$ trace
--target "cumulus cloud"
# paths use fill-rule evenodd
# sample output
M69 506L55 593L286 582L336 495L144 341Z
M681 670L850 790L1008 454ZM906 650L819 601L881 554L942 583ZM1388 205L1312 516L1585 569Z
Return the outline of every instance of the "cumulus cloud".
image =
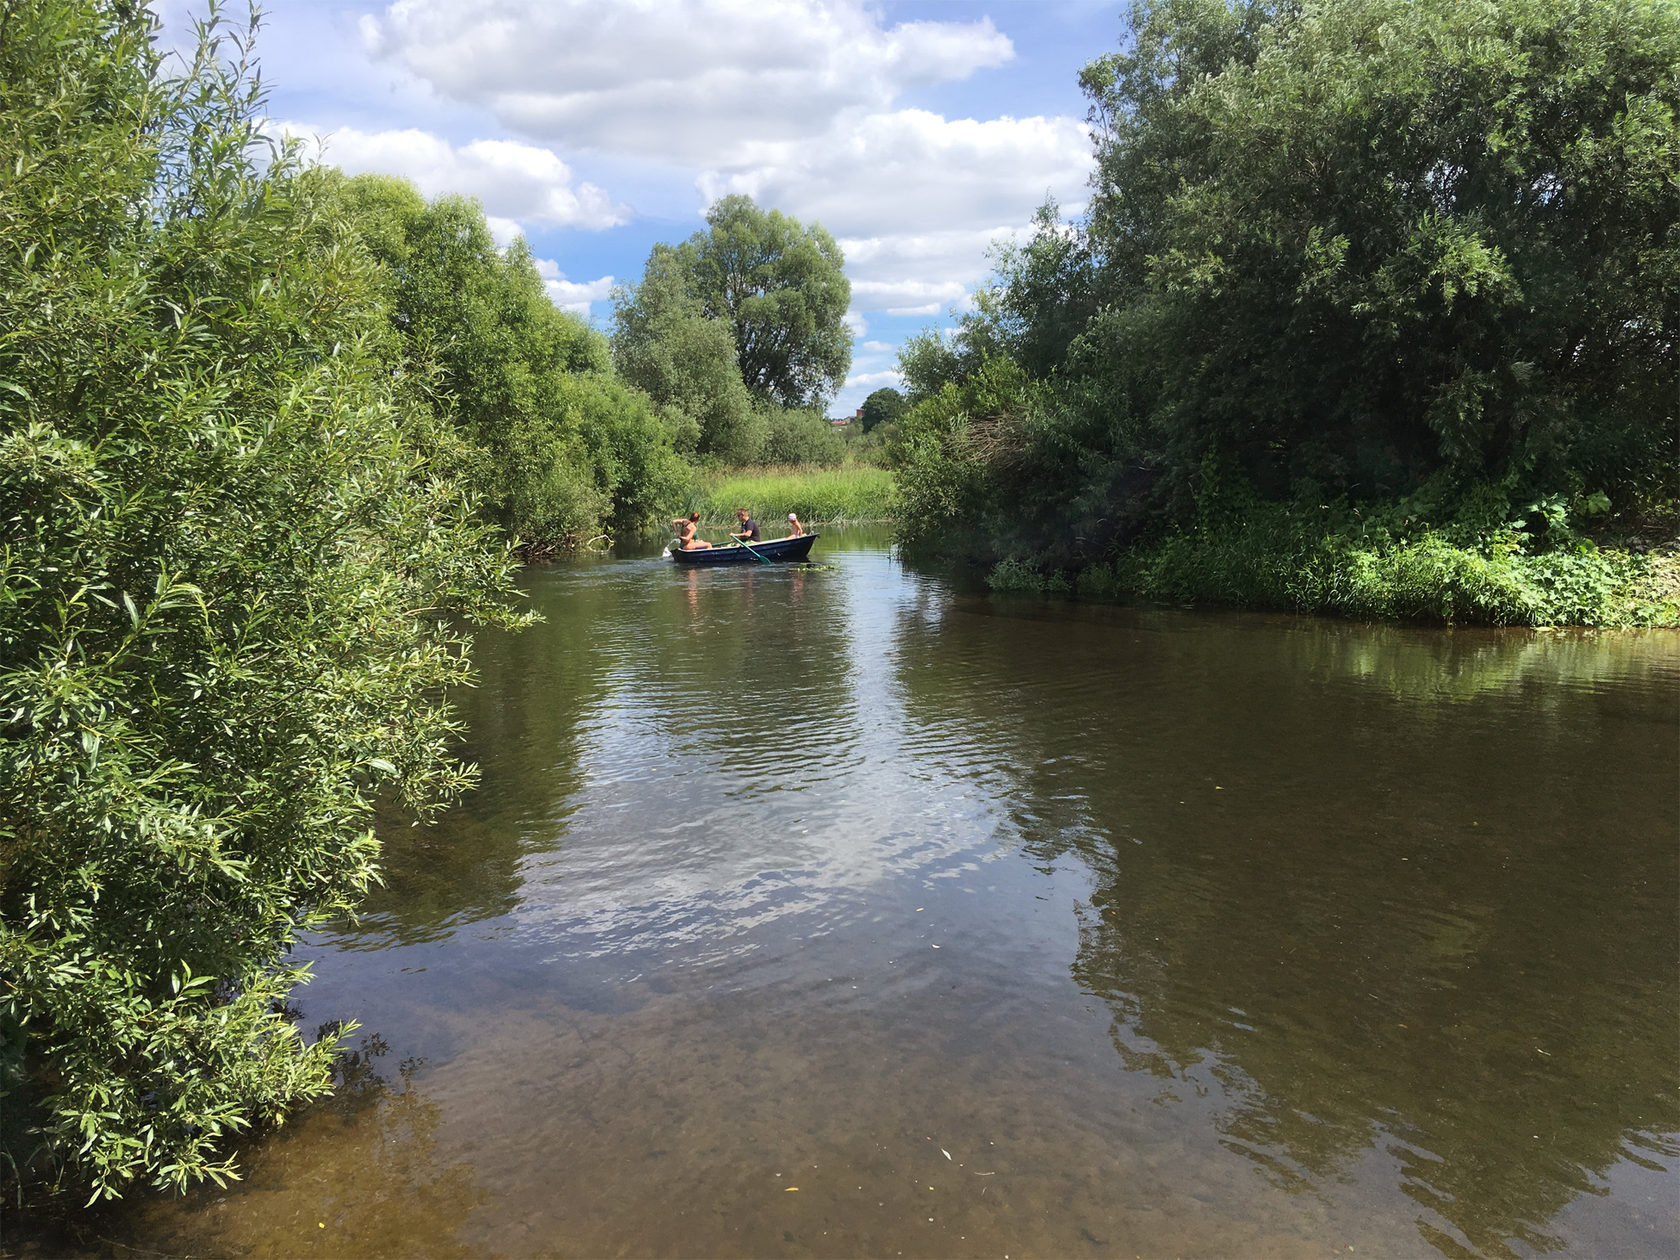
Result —
M368 54L397 64L446 97L489 110L508 128L570 150L591 149L651 157L695 167L736 165L743 144L806 139L821 135L842 112L883 110L904 90L956 80L1013 58L1013 45L991 22L919 21L884 27L878 14L857 0L511 0L398 0L360 22Z
M884 370L873 372L855 374L848 377L845 383L846 390L861 389L872 390L883 387L899 388L903 383L902 374L896 370Z
M965 298L990 270L987 253L992 242L1024 230L1046 195L1055 196L1070 213L1081 208L1092 160L1086 127L1071 118L946 119L922 110L907 110L842 121L817 141L799 145L757 145L750 168L703 171L697 182L705 201L740 192L809 221L816 220L835 233L845 255L857 310L930 316Z
M535 265L546 286L549 297L559 307L577 315L588 317L592 303L608 298L616 280L611 274L592 281L578 282L568 280L555 261L548 259L535 259Z
M630 212L593 183L575 183L570 168L547 148L508 140L475 140L459 148L425 130L409 129L370 132L347 126L327 132L294 122L279 122L273 129L321 144L321 159L354 174L374 171L404 176L430 198L447 192L474 196L483 204L493 231L504 244L525 224L602 230L628 221Z
M838 236L873 234L888 223L898 235L1027 222L1047 192L1064 201L1080 199L1093 161L1086 127L1072 118L947 119L924 110L904 110L842 121L814 142L801 144L760 144L748 156L751 164L734 170L710 169L701 174L698 185L707 203L730 193L744 193L804 217L816 218Z

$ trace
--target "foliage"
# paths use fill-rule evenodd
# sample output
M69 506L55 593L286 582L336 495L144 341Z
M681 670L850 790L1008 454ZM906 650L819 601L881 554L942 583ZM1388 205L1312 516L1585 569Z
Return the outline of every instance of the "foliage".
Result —
M613 378L606 339L582 321L553 307L524 240L498 250L477 202L447 196L427 204L405 180L369 174L350 179L326 171L317 177L338 197L368 250L383 265L384 301L395 339L386 349L394 367L443 419L453 419L475 451L470 473L493 518L530 548L542 551L569 545L609 528L632 528L650 523L677 493L687 473L675 445L693 440L688 421L657 412L644 397Z
M987 583L999 591L1076 594L1087 599L1141 598L1172 603L1206 603L1445 624L1647 626L1680 624L1680 591L1675 588L1676 557L1600 547L1570 530L1562 507L1509 521L1481 510L1505 502L1506 489L1487 485L1465 496L1455 518L1433 518L1427 510L1431 487L1384 510L1362 511L1343 501L1316 504L1312 497L1267 503L1240 481L1204 479L1197 523L1130 546L1111 560L1069 574L1013 557L994 566Z
M1619 446L1675 455L1673 295L1680 277L1680 187L1673 177L1680 140L1680 11L1655 2L1329 0L1288 8L1199 2L1153 5L1138 13L1135 51L1094 62L1082 76L1102 129L1089 237L1105 296L1149 306L1135 346L1161 362L1168 462L1183 468L1215 441L1256 475L1312 476L1401 494L1440 467L1468 477L1563 473L1615 430ZM1641 467L1593 468L1600 478L1640 476Z
M640 287L617 294L615 350L634 378L653 371L643 364L658 362L648 343L689 327L690 320L719 321L730 330L740 379L752 396L789 408L818 407L844 380L851 358L851 334L843 321L851 295L839 247L821 225L806 226L776 210L760 210L748 196L725 196L706 213L707 229L676 246L655 245Z
M774 465L834 466L843 462L846 455L845 441L820 411L772 409L767 410L767 436L762 455L763 462Z
M336 206L286 152L265 152L254 124L263 106L243 39L210 22L181 74L163 72L144 10L92 0L40 0L6 9L0 49L0 165L0 531L0 1025L44 1117L42 1141L99 1198L141 1179L172 1187L235 1175L224 1139L327 1089L333 1039L304 1044L283 1003L308 970L285 959L300 930L349 908L376 875L377 848L369 824L375 792L424 808L458 791L470 773L445 755L455 729L439 693L468 679L464 637L453 614L508 621L509 568L503 548L474 521L451 433L405 395L383 358L377 270L335 220Z
M967 552L1062 570L1103 563L1140 536L1191 527L1207 461L1231 465L1266 503L1283 502L1302 481L1370 506L1395 501L1443 478L1458 494L1491 484L1508 495L1500 510L1557 496L1579 501L1596 494L1624 513L1672 500L1680 486L1680 357L1674 344L1680 276L1680 10L1658 0L1476 0L1306 0L1151 0L1135 7L1127 47L1085 67L1098 159L1089 214L1071 226L1047 205L1029 242L999 251L997 278L953 331L912 340L900 361L913 400L930 400L1006 357L1042 384L1033 425L1017 426L1010 460L964 460L953 443L905 468L906 535L934 536L918 504L948 520L960 465L964 502L994 512L968 533Z
M1089 551L1088 520L1101 512L1092 499L1099 494L1111 503L1125 503L1131 490L1122 477L1100 477L1087 448L1078 441L1081 429L1053 388L1034 380L1012 358L987 355L971 373L913 404L898 422L890 457L899 474L898 536L910 551L986 563L1003 556L1031 553L1057 568L1077 564Z
M843 382L851 360L851 333L843 321L850 299L850 285L843 273L843 255L831 235L817 223L807 227L776 210L760 210L749 197L733 195L716 202L706 214L708 230L691 238L690 286L709 317L726 320L733 330L742 378L755 395L772 398L786 408L817 406Z
M641 284L634 289L619 288L614 291L615 327L611 344L615 365L624 379L647 393L656 403L675 412L692 431L692 448L711 458L735 464L754 462L761 456L767 435L766 410L756 407L741 374L732 331L725 321L707 316L699 299L688 292L682 250L661 243L654 245Z
M880 425L893 422L901 416L906 406L906 400L899 391L891 387L883 387L868 395L861 406L858 420L864 433L869 433Z
M887 470L867 467L847 467L827 469L771 467L721 472L702 478L687 506L709 521L729 521L737 508L745 506L769 521L774 532L774 519L793 511L808 525L821 522L886 520L892 513L893 476Z

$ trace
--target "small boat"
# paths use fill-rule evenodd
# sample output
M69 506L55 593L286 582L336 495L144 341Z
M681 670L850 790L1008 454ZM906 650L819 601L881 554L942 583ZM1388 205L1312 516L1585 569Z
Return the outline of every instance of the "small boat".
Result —
M708 548L680 550L673 547L666 552L679 565L704 566L736 563L783 562L802 562L807 559L812 546L819 534L809 533L800 536L754 543L749 546L738 544Z

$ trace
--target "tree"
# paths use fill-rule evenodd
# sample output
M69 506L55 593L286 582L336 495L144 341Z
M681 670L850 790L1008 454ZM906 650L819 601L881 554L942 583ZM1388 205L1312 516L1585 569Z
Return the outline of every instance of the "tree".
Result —
M694 426L696 450L730 464L746 464L758 459L766 439L765 422L742 378L730 325L705 315L702 302L689 292L683 249L657 243L650 255L641 284L634 289L620 288L614 291L615 325L611 343L615 366L625 380L645 391L656 403L675 409Z
M494 520L531 550L546 551L571 545L607 528L635 528L657 518L677 492L685 471L673 445L678 435L640 396L613 379L606 338L579 319L554 307L523 239L499 250L476 201L446 196L427 204L406 181L376 174L345 180L334 173L321 176L334 189L363 243L381 264L386 307L396 340L385 348L394 368L444 421L457 425L472 449L471 478ZM612 454L638 444L643 454L629 461Z
M868 433L880 425L894 421L902 414L906 405L903 395L891 387L884 387L871 393L862 403L860 421L864 433Z
M101 1197L142 1178L163 1187L234 1175L224 1139L328 1089L335 1038L306 1043L290 1021L284 999L308 971L285 957L302 930L349 909L376 876L379 847L370 828L375 793L426 810L461 789L470 773L447 754L457 730L440 694L470 677L461 618L509 622L510 567L498 538L475 522L453 433L403 394L380 352L379 271L339 222L339 208L286 150L265 151L256 127L263 105L243 39L208 23L187 69L167 77L153 48L154 21L141 7L90 0L45 0L7 9L0 49L0 329L0 879L0 1065L11 1120L32 1093L41 1137Z
M706 213L707 230L674 247L659 244L651 254L642 286L626 293L619 305L619 326L660 332L680 309L684 316L724 322L733 337L736 365L744 384L752 394L790 408L820 405L843 381L851 360L851 335L843 320L851 297L840 248L821 225L805 226L778 211L761 211L748 196L725 196Z
M1319 0L1299 5L1182 0L1138 6L1133 48L1096 61L1082 75L1099 133L1088 246L1105 288L1101 359L1140 358L1159 366L1167 463L1186 468L1217 442L1262 481L1301 477L1401 494L1438 469L1462 479L1517 477L1555 487L1582 476L1624 485L1675 467L1680 189L1672 174L1680 133L1680 10L1657 0L1481 0Z
M1620 509L1672 500L1680 488L1680 184L1672 176L1680 139L1680 10L1660 0L1303 0L1145 0L1134 7L1127 45L1084 68L1097 160L1088 215L1069 226L1047 205L1029 244L1000 253L997 274L952 336L912 339L900 359L912 401L924 403L1004 354L1050 388L1031 426L1012 426L1005 459L994 432L980 480L1039 496L1009 502L1008 520L1040 522L1040 538L1008 542L1079 562L1108 555L1144 530L1196 526L1215 484L1243 482L1259 502L1417 499L1436 516L1498 496L1501 521L1523 504L1600 492Z

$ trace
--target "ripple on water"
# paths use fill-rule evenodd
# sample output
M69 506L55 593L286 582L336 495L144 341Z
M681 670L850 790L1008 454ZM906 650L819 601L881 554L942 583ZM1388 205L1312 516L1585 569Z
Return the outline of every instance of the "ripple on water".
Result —
M484 788L423 839L392 832L390 883L364 924L337 928L318 955L305 1023L362 1013L391 1053L361 1112L311 1111L262 1148L244 1187L160 1210L177 1252L430 1254L1322 1254L1674 1254L1680 961L1674 956L1678 639L1431 631L1010 601L963 594L870 551L831 547L828 570L688 573L660 560L589 559L528 576L545 624L520 637L482 636L483 686L462 697Z

